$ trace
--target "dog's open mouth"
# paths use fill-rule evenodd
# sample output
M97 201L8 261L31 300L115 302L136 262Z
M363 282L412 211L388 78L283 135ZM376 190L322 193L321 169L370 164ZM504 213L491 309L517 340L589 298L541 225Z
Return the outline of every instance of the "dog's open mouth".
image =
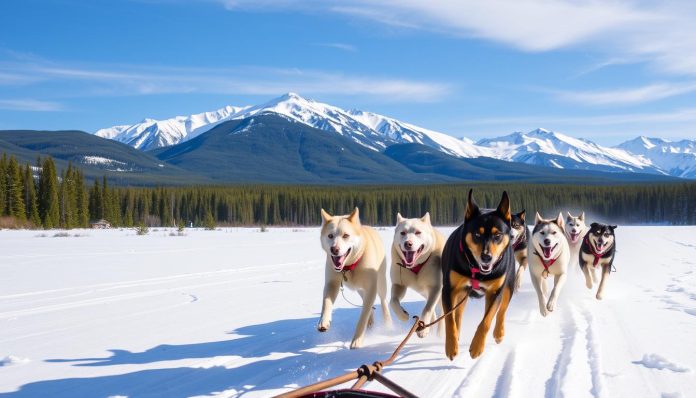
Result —
M580 235L580 233L578 232L571 232L570 235L571 242L576 243Z
M552 246L541 246L544 258L548 259L550 258L553 251L558 245L558 243Z
M404 261L404 266L409 267L409 268L415 265L416 261L424 249L424 244L423 244L417 249L419 250L414 251L402 250L402 253Z
M495 263L496 262L492 261L488 263L479 262L480 272L485 275L488 274L492 271L493 266Z
M596 248L598 252L601 252L605 250L608 244L608 242L601 242L597 241L596 244Z
M340 256L333 256L332 254L331 259L333 264L336 271L340 271L344 268L346 258L347 258L351 251L350 247L346 252L346 253Z

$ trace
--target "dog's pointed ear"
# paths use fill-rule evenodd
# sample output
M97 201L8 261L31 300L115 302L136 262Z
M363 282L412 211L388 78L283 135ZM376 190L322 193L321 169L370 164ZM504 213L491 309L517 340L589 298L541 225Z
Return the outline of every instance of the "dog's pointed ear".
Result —
M579 217L580 220L584 222L585 219L585 215L584 210Z
M321 211L321 216L324 224L328 222L332 219L332 216L328 213L322 208Z
M570 212L567 211L567 221L571 221L573 217Z
M465 222L467 222L479 215L480 215L480 211L478 206L475 202L473 198L473 189L470 189L469 193L468 194L468 198L465 216Z
M429 225L431 224L431 220L429 212L426 212L424 216L421 219L421 221Z
M524 223L526 220L526 210L523 209L518 215L522 220Z
M619 226L615 225L609 225L609 227L612 231L614 230Z
M399 213L401 212L397 212L397 216L396 218L397 224L401 223L404 219L404 217Z
M497 208L497 212L505 219L509 225L511 221L510 204L509 196L505 190L502 195L501 200Z
M348 217L348 220L352 223L356 225L360 225L359 211L358 207L355 207Z
M599 225L600 224L596 222L592 222L594 223L591 223L590 227L593 229L597 228Z
M538 224L542 222L543 221L543 217L540 215L538 211L537 211L535 215L535 224Z
M559 227L563 229L565 225L562 213L560 211L557 217L554 221Z

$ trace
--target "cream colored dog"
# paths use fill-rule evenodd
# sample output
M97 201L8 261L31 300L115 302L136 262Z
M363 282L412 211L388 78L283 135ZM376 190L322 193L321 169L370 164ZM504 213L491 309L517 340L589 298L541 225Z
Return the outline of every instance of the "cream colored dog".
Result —
M332 308L342 284L359 293L363 301L362 309L350 348L354 349L362 346L366 328L373 325L373 305L378 294L380 298L383 318L387 326L391 327L391 317L386 304L386 260L383 244L376 231L369 227L361 225L359 218L359 211L356 207L351 214L346 216L332 216L322 209L321 245L326 253L325 280L321 317L317 328L322 333L329 329L332 318Z
M543 219L537 211L535 223L529 246L528 260L531 279L538 296L540 312L544 317L555 309L556 303L562 289L567 279L567 272L570 259L570 249L564 231L564 225L562 213L555 220ZM554 286L547 302L547 284L546 280L551 274L554 278Z
M442 272L440 264L445 241L445 237L432 227L429 212L421 218L406 219L397 213L397 220L391 253L391 260L390 275L392 283L390 306L400 320L407 321L409 317L408 313L401 305L400 301L404 296L409 287L425 297L426 302L421 314L421 320L427 323L433 321L436 316L436 306L441 308L440 302L442 287ZM428 328L417 332L419 337L425 337L428 333Z

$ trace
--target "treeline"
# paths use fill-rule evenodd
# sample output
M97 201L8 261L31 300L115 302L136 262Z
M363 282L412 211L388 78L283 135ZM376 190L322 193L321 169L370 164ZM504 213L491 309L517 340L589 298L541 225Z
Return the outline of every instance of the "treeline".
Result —
M373 225L394 225L397 211L407 217L417 217L429 211L434 224L451 225L461 223L466 205L466 194L470 186L463 184L419 186L335 186L329 187L307 186L208 186L140 188L111 187L105 177L86 186L82 172L73 166L58 173L51 158L39 159L36 167L21 165L12 157L3 156L0 160L0 216L11 216L23 226L51 228L87 227L92 220L105 219L113 225L128 227L143 224L150 226L279 225L318 225L320 221L319 209L323 208L333 214L346 214L356 206L360 208L362 222ZM481 207L494 208L497 204L504 189L510 194L514 211L526 209L530 223L538 209L546 218L565 210L577 211L583 210L593 219L635 224L696 224L696 181L679 183L639 184L604 186L509 184L475 184L475 198Z

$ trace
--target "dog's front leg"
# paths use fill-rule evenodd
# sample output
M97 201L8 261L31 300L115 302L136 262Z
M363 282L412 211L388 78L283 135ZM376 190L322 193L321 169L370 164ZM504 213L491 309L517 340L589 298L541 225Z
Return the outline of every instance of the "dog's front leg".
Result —
M326 332L330 327L331 322L332 318L332 308L337 296L340 289L340 282L331 281L327 281L324 289L321 316L320 321L317 327L319 332Z
M590 269L591 265L587 264L583 266L581 266L583 273L585 277L586 286L588 289L592 289L593 285L593 279L591 275L591 273L594 271Z
M462 304L445 317L446 351L446 355L451 361L458 354L459 342L458 343L461 322L464 310L468 300L468 292L461 287L455 286L450 289L449 309L447 305L443 305L443 311L452 311L450 310L462 300Z
M605 288L608 277L611 270L611 265L604 265L602 266L603 268L602 275L599 287L596 295L596 299L601 300L603 297L604 288Z
M539 307L541 315L545 317L548 313L546 306L546 298L540 283L545 282L541 278L541 276L536 275L532 272L530 272L530 278L533 286L537 294L538 298Z
M399 284L393 283L392 286L391 292L390 307L400 321L408 321L409 315L407 311L401 306L400 301L405 295L407 290L406 286Z
M360 348L363 344L364 335L370 318L373 312L373 308L372 307L375 301L377 294L377 287L373 285L362 295L363 299L363 305L362 309L352 342L351 341L350 348L353 349Z
M427 300L422 312L421 317L421 321L428 323L432 321L435 307L438 302L441 295L441 288L438 286L432 286L428 291L428 295ZM426 337L430 328L425 328L425 329L418 331L417 334L420 338Z
M501 304L500 291L488 293L487 291L485 298L486 302L486 307L484 317L478 327L470 346L469 351L472 359L481 355L484 350L486 337L489 331L493 319Z
M515 286L514 291L517 292L520 288L522 284L524 272L526 271L528 264L528 260L526 250L518 257L519 267L516 274L515 281Z
M551 312L554 311L558 297L567 279L567 274L563 273L555 276L554 281L554 287L551 293L547 306L546 305L547 310Z
M495 327L493 333L496 343L501 343L504 337L505 331L504 325L506 312L508 308L512 295L512 293L506 283L503 287L503 289L500 307L497 314Z

